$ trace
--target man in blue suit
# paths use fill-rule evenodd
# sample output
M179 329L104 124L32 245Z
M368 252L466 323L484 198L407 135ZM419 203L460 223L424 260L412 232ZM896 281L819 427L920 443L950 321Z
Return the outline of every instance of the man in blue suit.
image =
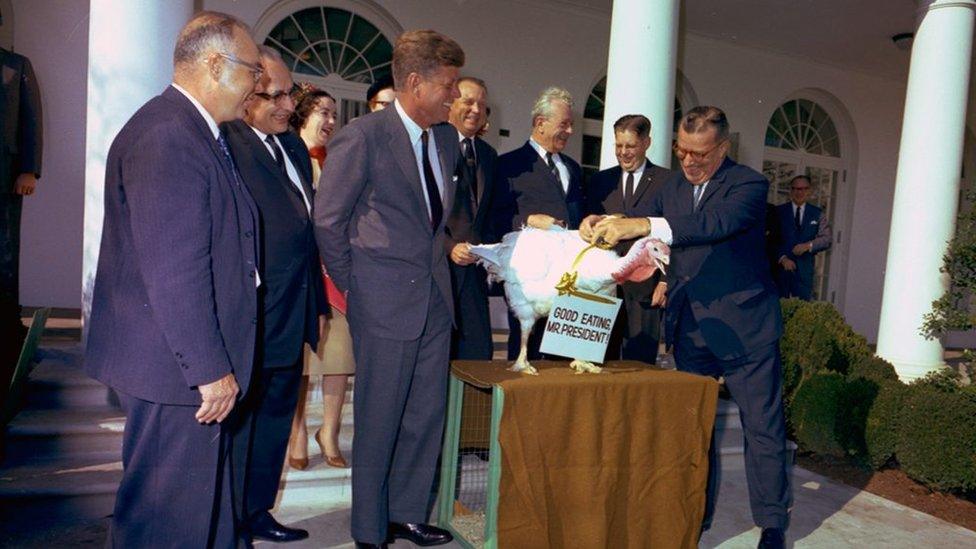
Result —
M520 230L524 226L546 229L555 223L574 230L578 229L585 207L580 164L562 152L573 132L573 100L568 91L558 87L551 87L542 92L532 109L532 131L530 139L521 147L498 157L498 179L496 185L496 198L492 208L492 222L499 239L508 232ZM509 310L508 360L513 360L519 354L521 343L519 322ZM534 326L528 342L528 360L538 359L545 319L540 319Z
M234 408L238 394L246 392L254 358L257 311L257 208L237 173L218 124L240 117L262 73L257 48L244 24L229 15L201 11L180 31L175 48L173 84L135 113L113 141L106 163L105 215L85 361L86 372L116 390L127 414L122 453L124 470L115 505L109 543L113 547L235 547L229 460L230 437L222 422Z
M715 107L694 107L680 120L675 151L683 172L669 179L655 198L647 218L607 218L580 228L583 238L615 244L620 240L650 235L671 245L665 328L666 341L672 345L678 370L722 378L733 399L739 407L745 441L745 461L753 520L763 529L759 547L783 548L791 501L778 343L782 329L780 306L765 256L765 219L768 182L760 173L725 158L729 148L729 125L723 112ZM710 445L710 471L702 529L710 528L717 487L717 449Z
M807 176L797 175L790 181L790 201L776 207L776 215L778 242L778 261L775 278L781 297L785 298L794 297L809 301L812 297L815 255L820 252L829 249L831 245L831 230L829 222L820 208L807 203L811 188L811 181Z
M454 40L432 30L403 32L394 46L392 67L396 88L395 104L349 123L333 139L314 203L315 230L323 263L339 289L349 294L348 317L356 361L351 532L358 547L385 547L388 537L402 538L422 546L442 544L453 540L447 531L425 523L444 426L450 348L454 309L444 227L454 198L460 153L457 130L446 124L452 103L459 95L456 83L465 54Z

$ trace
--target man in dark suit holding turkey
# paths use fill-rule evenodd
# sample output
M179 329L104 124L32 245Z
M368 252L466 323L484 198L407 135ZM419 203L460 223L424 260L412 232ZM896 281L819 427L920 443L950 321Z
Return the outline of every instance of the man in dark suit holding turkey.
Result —
M459 166L457 192L446 223L448 253L452 262L450 266L454 292L456 329L452 338L452 359L490 360L493 352L485 270L474 265L476 258L469 250L470 246L494 241L497 237L492 234L489 216L490 205L493 198L497 158L496 150L477 135L487 120L487 86L481 79L463 76L458 82L460 96L452 105L450 122L457 131L462 160Z
M259 47L265 75L245 112L244 118L222 125L241 177L257 204L259 212L261 257L259 271L263 283L259 291L260 302L256 362L250 391L238 409L234 435L235 500L240 528L244 537L280 542L294 541L308 537L308 531L281 526L270 514L276 498L303 369L303 349L306 342L315 349L325 321L326 303L311 215L313 197L311 161L303 140L289 130L288 122L295 106L291 97L292 77L277 51L263 45Z
M621 240L651 235L672 246L665 323L666 339L673 347L678 370L725 379L726 388L740 409L745 445L745 462L753 520L762 530L759 547L783 548L791 498L782 398L781 368L778 344L782 329L779 300L768 267L765 250L766 199L769 183L760 173L727 159L730 129L724 113L716 107L694 107L680 120L675 151L683 172L669 179L655 198L645 218L606 218L593 225L591 218L580 228L583 238L615 244ZM718 454L713 442L710 451L710 469L702 529L710 527L717 490Z
M85 372L116 390L127 415L122 450L123 475L116 498L108 546L117 547L236 547L231 495L230 432L222 424L250 383L257 323L258 231L256 206L238 174L218 124L240 117L262 73L258 51L245 25L230 15L201 11L180 31L175 48L173 84L135 113L112 142L106 163L105 214L85 359Z
M577 162L562 152L573 132L573 97L563 88L551 87L541 93L532 110L532 134L526 144L499 157L496 196L492 209L492 222L499 236L526 226L545 229L556 223L574 231L579 227L585 208L581 168ZM521 344L519 322L509 310L508 318L509 322L508 359L513 360L518 356ZM540 319L533 328L528 345L528 360L540 358L539 349L545 319Z
M384 547L389 534L423 546L447 543L453 538L447 531L425 524L444 425L451 331L454 309L445 239L445 205L453 204L459 150L456 129L444 123L458 94L456 82L465 54L454 40L434 31L408 31L398 37L392 57L397 100L389 108L361 117L340 130L332 141L316 197L314 219L321 256L338 289L349 292L348 317L356 361L355 426L352 465L352 535L358 547Z
M646 116L631 113L620 118L614 123L615 151L618 165L594 174L589 182L587 192L588 212L592 215L620 214L629 217L644 216L671 170L655 165L645 156L651 144L651 122ZM607 353L607 359L637 360L654 365L657 356L661 314L665 301L666 284L660 272L656 273L644 282L626 282L618 289L623 301ZM617 250L622 257L629 250L631 241L618 244Z

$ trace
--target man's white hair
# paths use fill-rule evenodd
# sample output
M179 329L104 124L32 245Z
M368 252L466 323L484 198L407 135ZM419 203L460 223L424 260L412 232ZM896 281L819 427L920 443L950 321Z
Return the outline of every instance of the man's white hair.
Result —
M566 90L559 87L553 86L544 90L537 99L531 111L531 116L533 121L540 116L546 119L550 118L553 112L552 103L555 101L560 101L566 103L571 110L573 106L573 99L571 94Z

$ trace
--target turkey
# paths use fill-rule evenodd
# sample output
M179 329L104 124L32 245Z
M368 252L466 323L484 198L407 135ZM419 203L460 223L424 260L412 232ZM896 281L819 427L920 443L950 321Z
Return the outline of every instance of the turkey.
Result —
M537 374L537 370L527 360L527 343L532 328L537 320L547 316L552 308L553 300L565 285L563 275L573 270L573 262L590 245L579 236L578 232L555 228L545 230L528 227L505 235L499 244L473 246L471 251L479 257L478 263L486 268L492 281L503 281L509 307L519 321L521 332L520 352L510 371ZM668 246L658 240L647 237L636 241L627 254L622 258L615 252L594 247L583 254L576 268L575 289L582 292L612 296L616 285L626 281L644 281L658 269L664 272L670 253ZM589 372L597 373L602 370L590 362L575 360L570 364L578 373Z

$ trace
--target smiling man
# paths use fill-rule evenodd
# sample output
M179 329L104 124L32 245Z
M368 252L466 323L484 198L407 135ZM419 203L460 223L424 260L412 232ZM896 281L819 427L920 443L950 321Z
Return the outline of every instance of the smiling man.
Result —
M493 196L497 157L496 150L478 136L487 119L487 87L484 81L470 76L458 80L459 96L452 105L450 121L456 130L463 160L460 166L457 190L447 221L447 251L451 260L451 271L456 310L457 325L452 337L452 359L467 359L490 360L493 352L487 292L486 271L473 264L476 258L469 252L470 246L494 241L496 237L491 233L488 213Z
M782 548L791 502L778 342L782 331L780 305L767 262L765 250L766 199L769 183L762 175L727 158L729 147L729 125L725 114L717 107L694 107L680 120L674 152L679 160L682 173L668 179L646 213L644 218L606 218L593 225L588 220L581 228L581 236L594 242L602 239L610 243L650 235L672 246L665 323L666 340L672 345L678 370L725 379L725 386L740 410L745 441L745 461L752 517L762 531L759 548ZM702 530L710 527L717 492L718 456L714 442L710 449L710 467Z
M262 44L259 48L265 73L254 96L247 106L243 118L222 126L244 183L254 198L260 212L261 248L259 271L262 282L258 323L258 338L253 386L238 412L234 429L235 501L242 537L280 542L299 540L308 537L307 531L282 526L269 514L276 498L302 372L302 352L305 342L316 348L327 309L310 211L313 198L311 162L303 141L289 130L289 119L295 108L291 95L292 79L278 52Z
M214 12L199 12L179 33L174 51L173 84L138 110L115 137L106 160L105 213L85 359L85 372L116 390L126 415L122 452L123 473L117 494L107 545L111 547L236 547L229 462L230 429L223 423L250 384L254 353L259 279L257 272L259 230L255 203L241 181L217 124L240 117L263 72L249 29L233 16Z
M492 207L492 222L499 237L510 231L520 230L525 225L544 229L556 224L577 230L584 213L584 200L581 169L578 163L563 152L574 131L572 110L574 101L568 91L558 87L551 87L542 92L531 110L532 134L524 146L499 156L496 198ZM508 345L508 359L513 360L518 356L521 344L519 322L509 311L508 317L510 330ZM528 343L528 360L540 359L539 348L545 319L540 319L534 327Z
M324 263L339 290L348 292L348 317L356 361L356 385L352 480L352 535L358 547L385 547L388 535L424 546L448 543L453 537L446 531L425 523L445 418L451 330L454 309L445 239L445 205L453 204L456 166L460 155L455 128L445 124L458 93L458 70L464 63L464 52L453 39L431 30L403 32L394 46L392 67L397 92L393 106L348 123L332 140L315 202L316 234Z
M595 173L589 181L587 193L588 211L597 216L618 214L630 217L645 216L666 178L671 175L672 171L654 164L645 156L651 144L651 121L639 113L621 116L614 124L615 150L618 166ZM619 314L607 353L607 359L637 360L651 364L655 364L658 348L660 319L665 301L666 284L657 271L654 276L643 282L625 282L618 291L624 302ZM617 252L624 256L630 247L629 242L618 245ZM597 220L590 217L591 224Z

